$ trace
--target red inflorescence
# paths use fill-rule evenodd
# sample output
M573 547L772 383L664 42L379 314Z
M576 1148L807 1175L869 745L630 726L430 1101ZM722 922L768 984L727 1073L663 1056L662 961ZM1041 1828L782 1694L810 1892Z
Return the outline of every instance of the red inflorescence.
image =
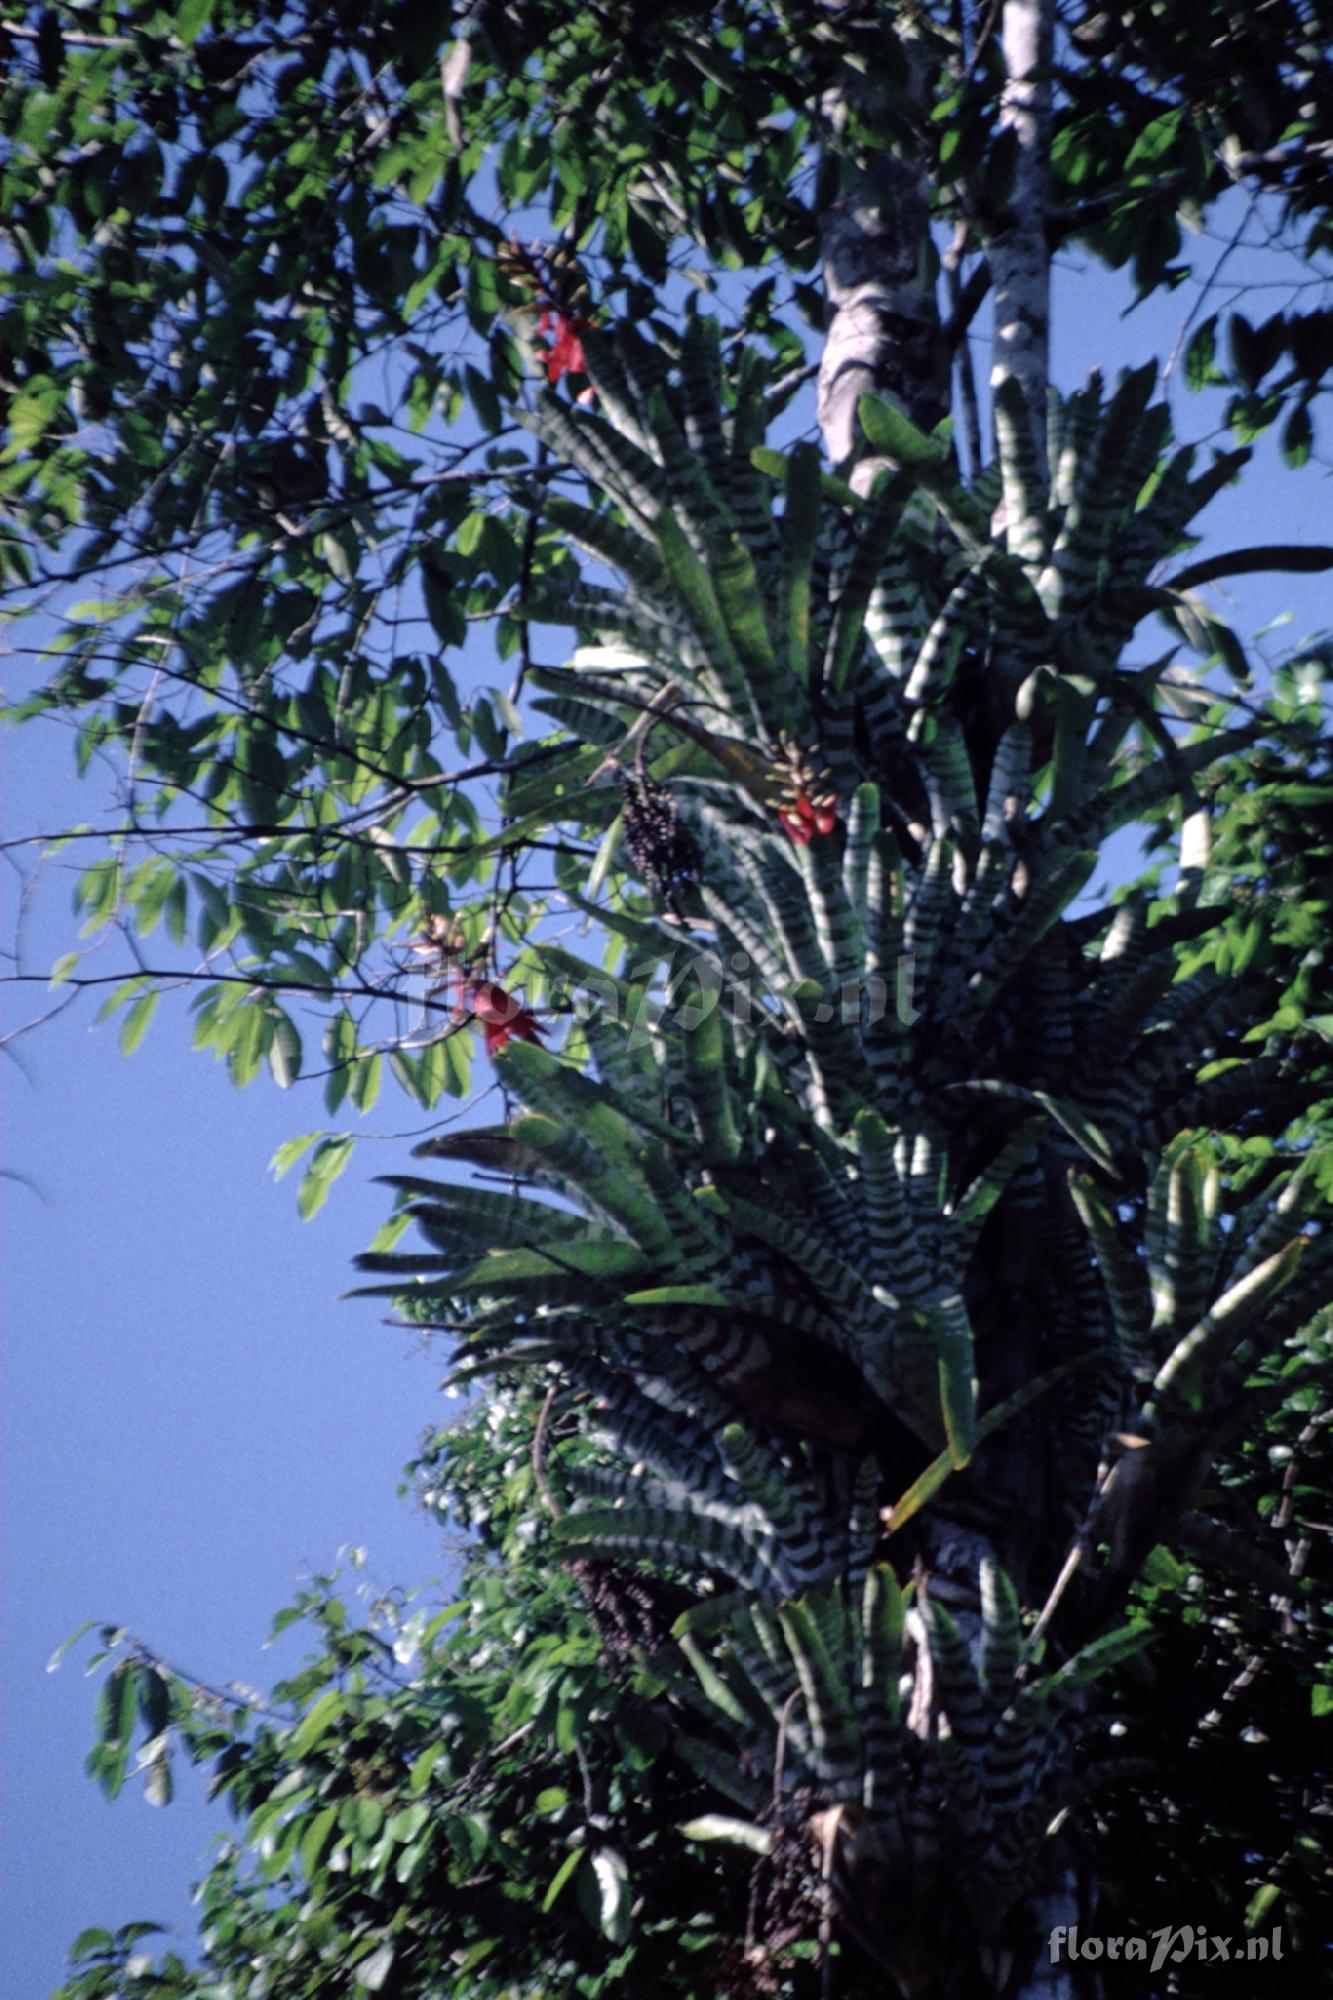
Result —
M803 791L798 795L792 808L780 810L779 820L788 835L798 845L807 845L814 836L831 834L837 825L837 814L831 805L814 805Z
M578 315L569 313L557 307L548 307L542 311L538 324L538 336L550 336L549 345L543 350L549 385L555 386L565 374L586 374L586 360L581 335L591 327L591 322Z
M540 1043L545 1031L531 1010L516 1001L494 982L481 982L469 988L467 995L472 1018L482 1027L487 1055L493 1055L506 1047L511 1039Z

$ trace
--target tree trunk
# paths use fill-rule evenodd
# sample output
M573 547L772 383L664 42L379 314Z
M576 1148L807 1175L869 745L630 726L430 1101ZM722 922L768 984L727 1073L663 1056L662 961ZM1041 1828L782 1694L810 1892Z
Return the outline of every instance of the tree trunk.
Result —
M929 184L921 161L886 152L867 155L852 131L857 111L869 108L875 93L873 78L858 76L824 95L822 110L828 127L820 183L829 192L818 217L826 301L826 334L819 375L818 418L831 466L861 491L867 491L883 461L866 457L856 409L861 395L870 391L891 397L922 430L931 431L949 412L949 372L938 301L937 256L930 232Z
M1011 551L1034 563L1042 557L1041 522L1047 498L1046 403L1048 381L1050 285L1047 219L1049 210L1051 107L1050 78L1053 48L1053 0L1006 0L1001 23L1006 75L999 125L1014 147L1013 188L1007 209L990 228L987 248L992 282L994 335L991 381L1003 485L1004 519ZM1010 383L1016 393L1004 395Z
M1035 1944L1035 1955L1029 1956L1026 1972L1019 1969L1016 1983L1006 1989L1006 2000L1098 2000L1102 1983L1094 1965L1071 1959L1068 1943L1072 1931L1080 1929L1088 1936L1095 1920L1095 1891L1089 1879L1079 1871L1072 1859L1058 1843L1049 1856L1045 1880L1028 1899L1024 1912Z
M1021 1894L985 1917L958 1868L949 1805L929 1774L939 1737L948 1733L924 1628L918 1619L914 1693L907 1721L923 1752L894 1836L852 1815L838 1825L835 1906L843 1927L889 1974L905 2000L980 2000L998 1993L1035 2000L1094 2000L1100 1983L1088 1966L1050 1949L1053 1934L1091 1926L1095 1892L1061 1840L1047 1841ZM832 468L865 494L885 462L866 450L856 405L867 391L888 397L927 433L949 413L949 357L939 309L927 179L917 159L891 151L869 156L854 141L856 114L871 108L874 82L859 77L822 101L829 128L822 176L830 195L819 216L828 322L819 378L819 421ZM1027 563L1040 564L1047 494L1046 411L1049 344L1049 163L1053 0L1006 0L1001 32L1007 75L1000 122L1016 152L1011 199L986 232L995 316L992 386L1008 546ZM1004 1568L1029 1606L1046 1594L1068 1527L1047 1462L1050 1427L1035 1410L1023 1413L923 1517L917 1542L919 1587L952 1618L972 1649L980 1629L979 1573L984 1558ZM997 1401L1042 1367L1041 1315L1022 1278L1003 1271L998 1253L976 1273L969 1297L986 1402ZM926 59L903 93L912 99ZM1013 1262L1014 1231L1006 1227L1007 1257Z

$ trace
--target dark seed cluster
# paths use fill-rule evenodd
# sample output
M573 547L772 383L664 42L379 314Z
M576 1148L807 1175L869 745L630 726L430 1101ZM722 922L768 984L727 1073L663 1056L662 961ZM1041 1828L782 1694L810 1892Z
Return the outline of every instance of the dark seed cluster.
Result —
M624 796L625 839L634 864L651 894L657 899L697 881L701 867L700 850L692 832L681 820L676 802L669 792L645 776L620 773Z
M669 1643L672 1622L680 1607L666 1601L662 1588L653 1580L613 1564L578 1557L567 1564L586 1601L594 1628L609 1652L618 1655L657 1651Z

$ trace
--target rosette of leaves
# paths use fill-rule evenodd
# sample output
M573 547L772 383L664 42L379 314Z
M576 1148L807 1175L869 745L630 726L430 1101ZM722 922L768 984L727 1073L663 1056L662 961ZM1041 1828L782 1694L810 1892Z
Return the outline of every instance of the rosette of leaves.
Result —
M1288 1394L1328 1289L1330 1244L1315 1219L1327 1168L1280 1139L1307 1101L1309 1056L1298 1036L1245 1041L1274 995L1274 969L1257 961L1229 977L1190 951L1231 921L1207 843L1207 774L1255 737L1168 659L1130 674L1118 659L1144 613L1159 609L1208 656L1235 646L1191 595L1189 570L1155 581L1235 462L1175 453L1146 373L1077 396L1053 414L1051 507L1027 518L1022 445L1010 452L1011 546L990 535L991 489L958 485L945 446L872 401L863 422L890 465L868 501L822 476L812 453L759 448L763 406L696 323L671 366L628 331L588 336L594 408L543 401L533 423L601 502L550 501L547 516L617 585L590 580L570 599L525 608L581 627L571 666L532 675L561 731L508 796L520 824L578 823L583 786L646 726L672 743L651 761L708 857L696 894L666 919L641 894L613 817L590 877L562 863L563 893L611 938L610 972L533 939L532 956L587 1002L561 1054L513 1044L497 1064L515 1113L503 1126L428 1142L424 1153L509 1176L510 1190L395 1177L433 1252L369 1258L418 1317L451 1327L464 1379L547 1370L555 1408L593 1454L549 1446L546 1495L566 1555L665 1575L696 1595L710 1634L750 1680L727 1698L761 1721L757 1785L772 1787L793 1685L814 1701L812 1655L773 1639L768 1680L749 1671L796 1605L852 1605L886 1554L927 1578L908 1734L938 1741L951 1653L980 1647L979 1556L1009 1576L1016 1604L1049 1611L1064 1651L1096 1644L1160 1543L1263 1566L1252 1535L1211 1531L1194 1503L1249 1412ZM978 1925L1000 1924L1049 1823L1048 1773L1069 1771L1072 1722L1014 1778L1013 1843L975 1898ZM1079 906L1102 845L1121 826L1155 813L1181 830L1176 884ZM941 1782L875 1861L900 1902L938 1853L992 1825ZM787 838L764 781L790 741L811 745L838 801L839 830L807 844ZM854 1801L810 1735L790 1767L813 1815ZM1253 1185L1230 1148L1263 1145L1271 1168Z

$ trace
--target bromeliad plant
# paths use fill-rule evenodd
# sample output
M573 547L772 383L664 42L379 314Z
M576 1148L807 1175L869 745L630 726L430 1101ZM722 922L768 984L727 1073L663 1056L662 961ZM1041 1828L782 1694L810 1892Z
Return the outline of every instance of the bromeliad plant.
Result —
M991 533L998 482L960 486L946 445L871 398L860 420L885 468L866 496L822 472L813 448L767 449L765 398L743 361L729 374L700 318L671 364L630 331L580 330L596 403L577 411L547 394L531 420L551 457L583 475L593 504L549 496L544 514L589 560L578 592L522 608L580 634L568 666L530 669L534 700L559 729L509 781L511 820L599 828L597 861L561 860L562 894L610 943L603 967L541 932L526 939L526 962L580 1001L559 1052L513 1034L492 1045L511 1110L502 1123L418 1148L488 1180L391 1179L432 1250L363 1257L411 1318L452 1329L458 1375L498 1407L531 1412L552 1554L595 1583L600 1610L660 1600L675 1621L642 1626L656 1705L717 1800L681 1837L735 1841L788 1885L746 1974L779 1981L775 1953L811 1909L908 1994L956 1990L1078 1909L1065 1819L1085 1778L1096 1680L1151 1635L1123 1612L1134 1580L1164 1544L1271 1574L1259 1529L1221 1531L1197 1507L1213 1466L1256 1411L1319 1377L1333 1249L1316 1218L1331 1168L1309 1141L1314 1059L1305 1040L1273 1028L1263 958L1226 972L1207 948L1229 910L1207 848L1209 774L1257 733L1174 659L1124 666L1124 644L1150 610L1208 658L1229 643L1170 565L1198 511L1235 471L1176 451L1146 370L1053 409L1050 506L1037 513L1014 392L999 392L1008 538ZM1097 900L1086 891L1108 837L1155 815L1180 838L1176 877Z

